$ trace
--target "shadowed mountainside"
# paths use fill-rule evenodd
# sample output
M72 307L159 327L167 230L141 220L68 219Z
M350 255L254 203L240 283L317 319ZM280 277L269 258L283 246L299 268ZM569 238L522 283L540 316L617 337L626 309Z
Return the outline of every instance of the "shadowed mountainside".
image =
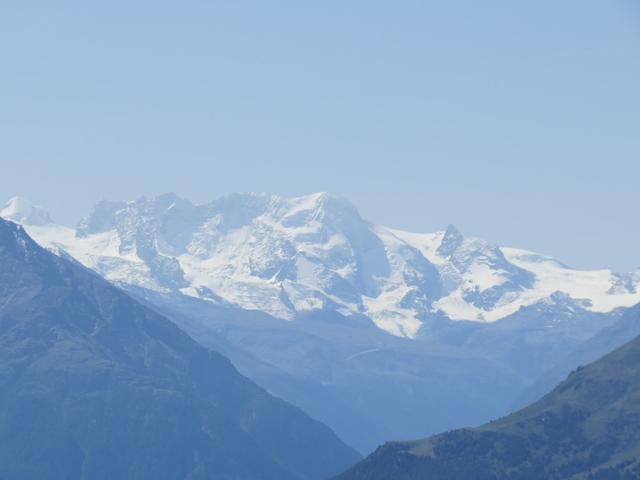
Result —
M0 480L47 479L256 479L322 479L338 472L359 459L356 452L341 442L329 428L314 420L296 408L273 397L237 372L227 359L199 345L169 321L75 262L53 255L35 244L21 227L0 219Z

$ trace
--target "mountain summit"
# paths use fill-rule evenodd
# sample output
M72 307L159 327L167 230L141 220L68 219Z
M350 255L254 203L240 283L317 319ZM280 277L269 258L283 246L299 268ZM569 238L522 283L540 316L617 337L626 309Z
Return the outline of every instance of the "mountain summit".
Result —
M10 199L0 211L0 217L19 223L30 225L39 226L52 224L53 222L48 212L41 207L32 204L25 198L16 196Z

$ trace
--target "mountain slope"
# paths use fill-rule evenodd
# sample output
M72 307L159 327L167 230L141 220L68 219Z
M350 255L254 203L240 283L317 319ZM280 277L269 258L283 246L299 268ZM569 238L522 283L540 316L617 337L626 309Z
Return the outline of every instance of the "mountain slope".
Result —
M420 441L387 444L356 466L336 478L341 480L414 479L444 480L555 479L634 479L640 477L640 338L636 338L598 361L571 373L567 379L541 400L518 412L479 428L453 431ZM640 306L632 310L636 320L640 322Z
M572 269L548 257L523 250L499 247L477 238L465 237L451 226L444 232L416 234L373 225L362 219L355 207L343 198L322 193L302 197L288 198L256 194L232 195L198 206L173 194L127 202L100 202L76 230L42 220L42 211L22 200L12 200L0 215L24 224L32 236L44 246L64 251L113 282L164 292L177 292L216 303L225 303L249 310L259 310L286 321L317 312L347 316L365 316L380 329L397 336L415 338L426 319L443 314L454 320L494 322L560 292L578 306L601 314L640 302L640 273L621 275L607 270L583 271Z
M288 404L273 397L239 374L226 358L205 349L163 317L146 308L80 265L53 255L36 245L19 226L0 219L0 479L73 479L150 478L185 479L322 479L357 460L357 454L342 443L328 428Z

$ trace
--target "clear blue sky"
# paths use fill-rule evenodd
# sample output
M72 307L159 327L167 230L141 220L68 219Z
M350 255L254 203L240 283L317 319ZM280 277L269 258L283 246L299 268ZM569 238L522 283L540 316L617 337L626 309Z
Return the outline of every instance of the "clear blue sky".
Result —
M74 223L97 199L126 199L172 191L201 202L235 191L260 191L289 195L325 190L350 197L367 219L390 226L427 232L454 223L465 233L551 254L577 267L611 266L624 271L640 265L640 4L637 0L435 1L162 1L56 2L23 0L0 5L0 196L20 194L46 206L61 222Z

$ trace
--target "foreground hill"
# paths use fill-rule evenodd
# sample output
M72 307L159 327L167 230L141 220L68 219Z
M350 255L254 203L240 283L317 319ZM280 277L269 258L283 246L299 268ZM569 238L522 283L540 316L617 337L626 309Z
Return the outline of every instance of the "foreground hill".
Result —
M421 441L386 444L362 462L336 478L340 480L379 480L392 478L396 480L450 480L601 479L640 479L640 336L594 363L578 369L548 395L525 409L479 428L456 430ZM640 322L640 306L633 310L636 320Z
M171 323L75 262L53 255L35 244L20 226L0 219L0 480L47 479L275 479L324 479L352 464L359 457L326 427L288 404L273 397L237 372L227 359L202 347Z

